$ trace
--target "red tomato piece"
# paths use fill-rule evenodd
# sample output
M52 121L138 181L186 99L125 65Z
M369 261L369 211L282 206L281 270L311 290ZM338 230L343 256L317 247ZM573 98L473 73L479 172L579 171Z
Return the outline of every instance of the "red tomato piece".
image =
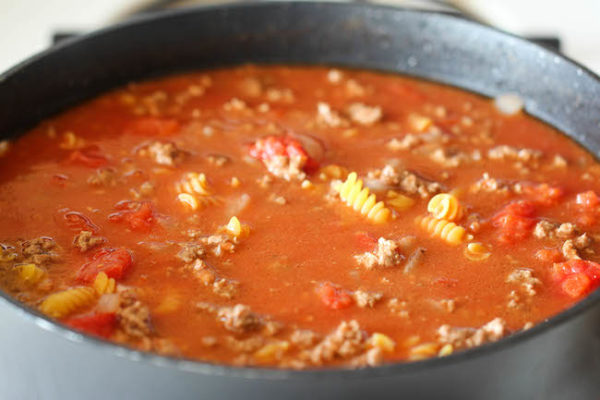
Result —
M576 199L576 204L581 208L593 210L597 209L600 204L600 199L594 191L591 190L577 194Z
M108 164L108 160L105 156L100 153L98 148L94 146L78 150L75 150L69 155L68 160L70 163L77 164L92 168L97 168Z
M105 338L109 338L115 331L117 323L116 314L114 313L95 313L93 314L69 318L63 323L71 328L88 334Z
M302 161L302 169L306 172L312 172L318 169L319 164L316 160L312 158L302 146L301 142L294 138L287 136L267 136L259 139L249 147L249 155L264 162L264 161L269 160L276 156L291 157L299 157Z
M180 130L180 124L176 119L168 118L146 117L141 117L127 125L125 130L125 134L128 134L153 137L156 136L169 136L176 133Z
M115 208L123 210L109 215L108 219L113 222L125 221L132 231L147 232L151 230L154 225L156 219L155 218L153 208L151 202L134 203L136 202L126 202L125 206L121 205L125 203L118 203ZM134 207L129 209L122 209L127 207ZM137 210L135 207L138 203Z
M509 204L492 218L492 225L499 228L499 241L503 243L515 243L528 237L536 222L534 217L535 213L535 205L530 201L521 200Z
M568 276L562 281L561 286L562 290L571 297L576 298L581 296L590 291L591 286L592 282L585 274L581 273L576 273Z
M100 250L93 255L92 259L81 267L77 274L76 279L81 282L88 283L92 282L100 272L105 272L108 277L118 280L122 278L131 267L133 262L132 257L129 251L123 248L115 249L105 249Z
M551 186L546 183L536 185L528 186L524 186L524 191L527 195L531 196L533 201L542 205L549 206L558 204L563 197L565 192L561 187Z
M353 301L349 294L342 289L337 287L330 283L322 283L317 290L319 296L324 305L329 308L335 310L346 308L352 305Z
M553 265L552 272L553 279L561 283L561 287L565 293L573 297L578 297L600 286L600 264L586 260L573 259L562 263L557 263Z
M377 238L370 234L366 232L357 232L356 235L357 246L358 246L360 250L369 251L373 250L374 248L377 244Z
M564 260L564 258L562 254L559 250L555 249L540 249L535 253L536 258L544 262L549 263L557 263Z

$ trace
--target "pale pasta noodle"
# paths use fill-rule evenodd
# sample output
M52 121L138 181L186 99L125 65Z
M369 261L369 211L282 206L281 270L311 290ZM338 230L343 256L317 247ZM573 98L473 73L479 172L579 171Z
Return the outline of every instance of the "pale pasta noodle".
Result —
M34 285L40 282L46 275L45 270L33 263L23 264L18 266L19 277L20 277L22 281L30 285Z
M47 296L42 302L39 308L42 313L54 318L61 318L67 316L92 304L96 297L96 290L89 287L73 287Z
M441 239L452 245L457 245L463 242L466 232L463 227L458 225L453 222L441 219L437 219L430 216L419 216L416 220L417 224L432 235Z
M446 193L440 193L431 198L428 204L427 210L431 213L434 218L439 219L444 219L450 221L455 221L460 219L462 213L460 204L458 200L454 195Z
M99 295L106 294L110 294L115 292L116 288L116 284L115 279L109 278L105 272L99 272L94 281L93 286L96 291Z
M377 202L375 194L371 194L369 189L363 186L362 180L358 179L356 172L351 172L345 182L338 185L337 189L342 200L350 207L372 221L378 223L386 222L390 217L391 213L382 201Z

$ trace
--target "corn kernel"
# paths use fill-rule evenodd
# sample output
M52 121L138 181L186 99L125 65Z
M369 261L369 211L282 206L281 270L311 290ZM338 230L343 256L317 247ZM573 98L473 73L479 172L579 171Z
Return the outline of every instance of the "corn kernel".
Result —
M281 355L287 351L289 347L289 343L286 341L279 341L267 344L258 350L254 353L254 357L260 362L266 362L273 361L281 357Z
M370 343L372 347L376 347L385 352L393 352L395 348L395 342L388 336L384 334L380 333L374 333L370 339Z
M452 354L454 349L452 344L445 344L439 351L438 356L441 357L447 356L451 354Z

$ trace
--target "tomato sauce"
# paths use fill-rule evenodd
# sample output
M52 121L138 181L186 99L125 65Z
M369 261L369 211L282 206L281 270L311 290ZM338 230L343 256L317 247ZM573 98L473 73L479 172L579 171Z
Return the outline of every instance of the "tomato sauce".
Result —
M556 130L524 114L503 115L490 100L454 88L395 75L317 67L249 66L170 76L117 89L45 121L9 145L0 159L0 244L0 287L31 307L40 309L74 329L142 350L218 363L305 368L328 366L353 367L442 356L500 338L543 321L573 304L600 285L598 254L600 167L590 154Z

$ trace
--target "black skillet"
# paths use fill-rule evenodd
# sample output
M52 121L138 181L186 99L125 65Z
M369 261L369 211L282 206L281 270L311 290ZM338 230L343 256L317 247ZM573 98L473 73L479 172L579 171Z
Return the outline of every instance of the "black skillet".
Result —
M600 81L592 72L548 50L518 38L455 16L372 5L305 2L228 5L185 10L145 17L64 42L28 60L0 76L0 136L13 137L44 118L116 86L165 73L243 63L328 64L404 73L460 87L490 96L513 91L524 97L527 112L561 129L593 153L600 154ZM501 341L444 358L358 370L292 371L227 367L140 353L67 330L0 293L0 397L4 399L198 399L253 398L293 399L374 398L407 399L433 398L467 399L595 399L600 393L600 292L596 291L571 309L528 330Z

